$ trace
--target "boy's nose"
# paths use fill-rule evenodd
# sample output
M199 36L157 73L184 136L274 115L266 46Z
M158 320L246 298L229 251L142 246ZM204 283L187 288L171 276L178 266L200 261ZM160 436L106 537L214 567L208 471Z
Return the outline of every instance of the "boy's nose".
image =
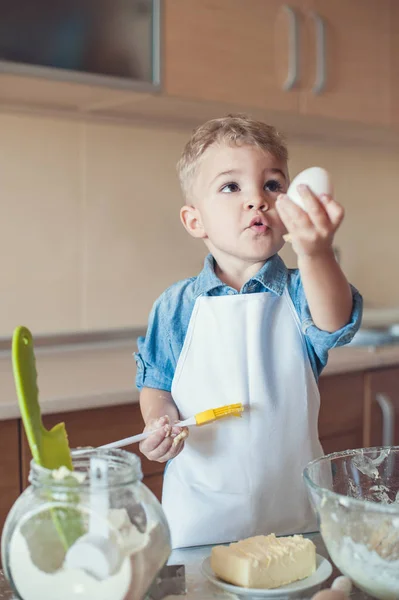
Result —
M269 209L269 205L267 201L264 197L251 197L245 204L245 209L248 210L253 210L251 209L266 211Z

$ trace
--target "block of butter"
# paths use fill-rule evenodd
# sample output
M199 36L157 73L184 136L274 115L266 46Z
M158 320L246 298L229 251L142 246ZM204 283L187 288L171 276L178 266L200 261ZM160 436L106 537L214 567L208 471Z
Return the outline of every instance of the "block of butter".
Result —
M316 549L312 541L300 535L279 538L272 534L267 536L257 536L245 539L227 546L217 546L212 549L211 558L211 568L220 579L237 586L248 588L268 589L277 588L310 576L316 570Z

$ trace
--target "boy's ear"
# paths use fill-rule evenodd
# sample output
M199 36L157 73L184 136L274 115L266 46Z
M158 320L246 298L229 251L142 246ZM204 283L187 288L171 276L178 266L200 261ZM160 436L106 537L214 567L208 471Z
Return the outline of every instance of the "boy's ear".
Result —
M192 237L203 239L207 237L202 222L201 216L197 207L186 205L181 208L180 215L181 220L185 228Z

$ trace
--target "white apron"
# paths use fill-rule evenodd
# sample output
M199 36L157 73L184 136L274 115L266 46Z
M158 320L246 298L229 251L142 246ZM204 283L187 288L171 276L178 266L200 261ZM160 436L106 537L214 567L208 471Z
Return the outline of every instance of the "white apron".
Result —
M317 385L312 371L298 317L287 290L280 297L270 293L239 294L214 297L199 297L196 301L181 354L178 361L171 392L182 419L209 408L240 402L245 406L243 418L228 418L200 427L191 427L184 449L167 467L164 480L162 504L171 530L173 548L231 542L257 534L284 534L314 530L316 525L302 478L303 469L310 460L322 455L317 429L320 399Z

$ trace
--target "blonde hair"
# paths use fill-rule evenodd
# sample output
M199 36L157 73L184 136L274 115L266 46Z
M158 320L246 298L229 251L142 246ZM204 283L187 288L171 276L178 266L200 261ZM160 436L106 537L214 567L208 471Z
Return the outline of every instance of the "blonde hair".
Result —
M184 195L188 196L193 178L200 159L208 148L215 143L222 142L231 145L255 145L271 154L276 158L288 162L288 151L283 137L274 127L240 114L230 114L225 117L209 120L195 129L190 139L185 146L182 154L177 164L177 169L180 182Z

